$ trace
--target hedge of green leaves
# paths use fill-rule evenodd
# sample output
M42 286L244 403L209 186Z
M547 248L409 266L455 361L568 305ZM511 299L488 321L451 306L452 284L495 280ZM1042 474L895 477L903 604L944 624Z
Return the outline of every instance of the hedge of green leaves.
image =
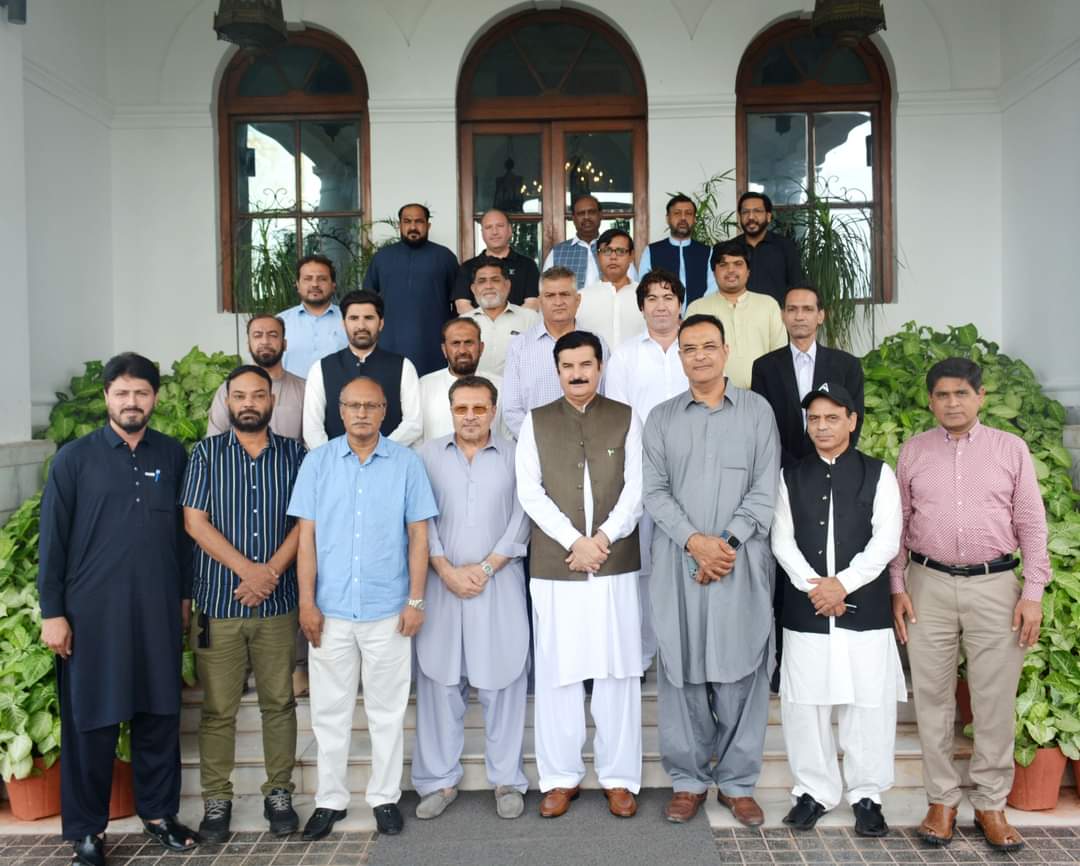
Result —
M1016 760L1025 767L1033 760L1038 747L1058 745L1071 759L1080 759L1080 503L1070 478L1071 456L1063 445L1064 406L1043 394L1029 366L999 352L998 345L980 338L974 325L950 328L946 334L908 322L900 332L887 338L862 360L866 379L866 414L859 448L895 465L901 443L937 423L927 407L926 373L935 362L951 356L969 357L981 366L987 395L980 418L986 424L1022 436L1030 449L1047 512L1052 581L1043 598L1043 622L1040 640L1025 656L1016 707Z

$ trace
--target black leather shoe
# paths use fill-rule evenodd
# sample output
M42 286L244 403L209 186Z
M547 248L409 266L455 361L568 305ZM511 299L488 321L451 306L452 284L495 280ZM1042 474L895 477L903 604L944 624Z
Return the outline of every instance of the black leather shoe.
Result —
M852 806L855 817L855 834L862 837L883 837L889 833L889 828L882 813L882 806L869 798L863 798Z
M302 835L303 841L315 841L323 838L329 834L336 822L346 817L348 810L335 810L324 808L316 808L305 825Z
M387 835L397 835L403 830L403 818L396 804L384 804L373 808L378 832Z
M289 835L299 829L299 818L292 805L291 795L289 791L283 788L274 788L264 799L264 816L269 822L269 830L272 835L280 837Z
M191 850L199 844L200 838L197 833L179 822L176 816L172 815L164 818L156 823L147 820L143 821L145 832L163 845L167 849L178 851Z
M231 800L211 798L204 801L204 815L199 826L199 833L201 840L210 843L223 843L229 840L230 834L231 814L232 804Z
M73 846L73 862L85 866L105 866L106 862L104 850L104 838L90 834L75 842Z
M823 805L818 802L808 793L803 793L784 819L783 823L790 826L795 830L802 831L808 831L812 829L818 820L826 811Z

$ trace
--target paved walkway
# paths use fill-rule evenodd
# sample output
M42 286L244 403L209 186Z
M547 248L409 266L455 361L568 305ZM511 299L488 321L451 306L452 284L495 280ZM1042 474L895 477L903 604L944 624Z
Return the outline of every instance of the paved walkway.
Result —
M913 828L896 828L883 840L861 840L845 828L826 828L806 834L793 834L785 829L712 831L716 842L716 864L863 864L970 863L1071 864L1080 863L1080 827L1023 827L1028 846L1013 855L994 853L971 826L960 826L960 836L946 849L928 849L913 836ZM388 858L380 858L380 846L400 846L395 854L407 849L407 838L377 840L372 833L336 833L322 842L282 841L261 833L238 833L228 845L202 846L193 854L162 854L159 846L134 833L110 838L109 866L325 866L377 866ZM0 835L0 866L70 866L70 846L55 836ZM679 850L672 850L662 862L632 855L622 846L616 857L607 859L597 850L588 857L568 856L564 863L610 863L614 866L651 866L657 862L679 864ZM646 824L635 819L618 824L628 836L646 831ZM550 860L522 856L526 848L513 858L515 863L561 866ZM441 862L447 866L472 866L473 861L461 862L445 856L439 861L426 860L431 851L425 846L424 859L414 862Z

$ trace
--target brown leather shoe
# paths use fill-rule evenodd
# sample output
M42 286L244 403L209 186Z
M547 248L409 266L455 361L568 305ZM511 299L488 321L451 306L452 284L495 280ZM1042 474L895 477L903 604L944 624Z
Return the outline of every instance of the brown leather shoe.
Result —
M738 797L729 797L718 791L718 802L730 809L737 821L748 827L756 827L764 824L764 816L761 809L752 796Z
M974 824L981 831L987 843L993 848L999 851L1010 852L1020 850L1024 844L1022 837L1008 822L1002 810L985 811L975 810Z
M625 788L603 789L609 804L609 811L617 817L626 818L634 817L637 810L637 803L634 794Z
M925 817L916 832L919 838L931 846L940 847L948 845L952 840L955 830L956 823L957 809L940 803L931 803Z
M691 792L674 792L664 811L664 817L671 823L686 823L694 818L707 797L707 791L697 795Z
M560 817L568 811L571 801L578 798L580 791L579 786L572 788L554 788L545 793L539 808L540 816L544 818L551 818Z

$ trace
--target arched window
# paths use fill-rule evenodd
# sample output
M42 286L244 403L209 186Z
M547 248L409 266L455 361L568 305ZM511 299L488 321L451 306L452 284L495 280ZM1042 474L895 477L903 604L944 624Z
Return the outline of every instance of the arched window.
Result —
M760 35L744 53L737 76L737 184L739 189L765 192L773 200L776 220L804 227L811 202L827 203L832 219L848 233L860 235L865 241L870 292L877 301L893 300L893 264L891 170L891 87L886 64L870 39L851 47L837 46L828 37L813 35L808 19L784 20Z
M594 194L604 210L604 229L619 225L636 237L647 238L646 195L646 94L640 65L625 40L608 25L584 13L564 10L521 13L504 21L480 38L468 57L460 76L457 101L460 130L460 236L463 261L484 249L478 219L493 206L507 212L513 226L513 248L539 262L545 250L574 233L570 205L579 194Z
M220 84L218 115L223 303L226 310L248 310L294 302L294 269L298 256L321 252L336 263L339 292L353 286L359 273L361 228L369 195L367 88L362 68L350 47L325 32L309 29L289 34L288 42L266 53L236 52Z

